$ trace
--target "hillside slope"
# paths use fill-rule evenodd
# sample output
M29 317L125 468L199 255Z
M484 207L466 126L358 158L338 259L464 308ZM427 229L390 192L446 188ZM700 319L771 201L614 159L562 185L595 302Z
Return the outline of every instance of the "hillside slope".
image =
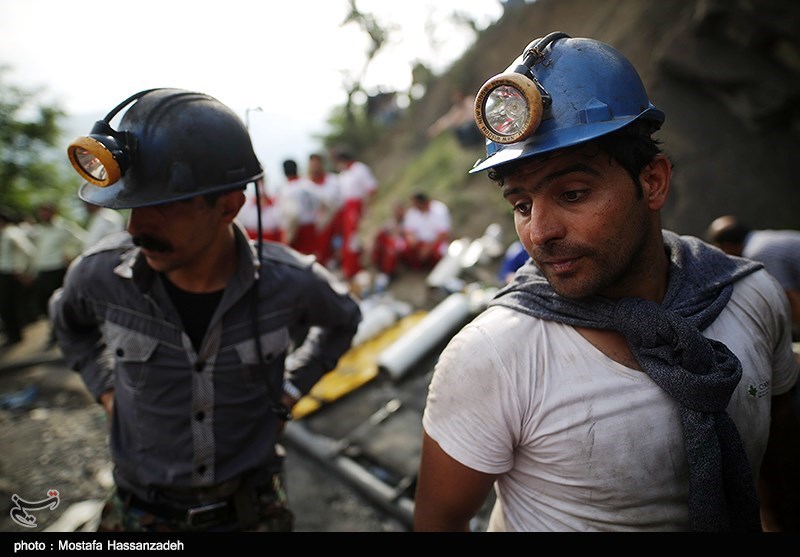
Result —
M530 40L556 30L575 36L587 36L607 42L622 51L638 68L654 103L668 115L659 136L675 165L671 199L664 213L664 225L681 233L701 235L709 222L721 213L737 213L754 227L800 227L800 192L793 163L800 141L800 3L784 0L741 1L683 0L539 0L508 11L496 24L484 30L466 54L438 79L387 136L364 155L382 181L381 193L365 225L366 240L389 213L392 202L405 199L413 189L424 189L452 204L456 234L477 237L491 221L503 224L508 241L514 238L510 213L485 175L470 176L467 171L484 153L481 147L463 150L449 134L428 142L424 129L447 110L451 92L457 87L475 92L485 80L504 69Z

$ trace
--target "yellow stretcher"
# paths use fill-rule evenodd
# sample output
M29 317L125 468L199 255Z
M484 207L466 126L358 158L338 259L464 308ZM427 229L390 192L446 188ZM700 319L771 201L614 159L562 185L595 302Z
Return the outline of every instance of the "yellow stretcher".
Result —
M377 377L379 373L378 360L382 351L419 322L428 312L420 310L403 317L374 337L348 350L340 359L336 368L324 376L314 386L292 409L292 414L295 419L300 419L339 399Z

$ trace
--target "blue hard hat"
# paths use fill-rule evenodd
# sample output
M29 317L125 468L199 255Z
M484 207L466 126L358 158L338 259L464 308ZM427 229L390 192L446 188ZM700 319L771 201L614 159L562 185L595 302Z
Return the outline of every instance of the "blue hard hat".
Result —
M653 105L635 68L619 51L601 41L585 38L572 38L562 33L552 33L545 38L532 41L502 75L515 72L531 76L543 94L544 108L541 122L532 135L515 143L503 144L487 139L487 157L475 164L469 173L475 173L525 158L580 144L615 131L639 119L651 120L656 130L664 120L664 114Z

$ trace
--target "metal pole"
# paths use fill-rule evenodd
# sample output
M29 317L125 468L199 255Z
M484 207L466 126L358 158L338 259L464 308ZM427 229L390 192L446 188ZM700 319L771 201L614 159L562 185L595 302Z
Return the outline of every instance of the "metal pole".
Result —
M263 112L263 109L261 107L257 107L251 108L248 107L245 111L245 122L246 128L249 132L249 114L252 110L253 111Z

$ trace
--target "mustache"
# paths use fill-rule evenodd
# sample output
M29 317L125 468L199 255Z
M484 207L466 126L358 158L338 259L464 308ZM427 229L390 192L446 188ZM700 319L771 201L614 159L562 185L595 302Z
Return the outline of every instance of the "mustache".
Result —
M541 260L564 259L573 258L588 255L593 251L585 247L574 244L555 243L532 248L530 255L535 261Z
M169 242L147 235L139 235L132 238L133 244L138 247L141 247L150 251L163 252L167 252L172 251L173 247Z

